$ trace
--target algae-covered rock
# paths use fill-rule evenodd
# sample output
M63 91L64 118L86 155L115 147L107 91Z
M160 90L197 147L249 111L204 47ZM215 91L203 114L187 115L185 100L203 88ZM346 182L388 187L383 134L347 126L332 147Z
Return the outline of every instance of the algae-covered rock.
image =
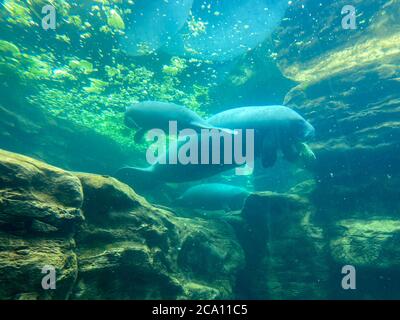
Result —
M72 297L79 299L97 299L101 298L114 299L124 298L129 299L168 299L201 297L205 299L218 298L232 298L237 272L243 264L243 251L236 241L234 233L230 226L221 222L216 225L212 222L176 217L171 212L151 206L145 199L139 196L127 186L112 178L87 174L77 173L82 182L85 198L83 205L86 222L76 235L79 266L78 284ZM190 280L194 285L187 285ZM194 288L200 288L198 293Z
M239 271L243 270L245 264L243 249L237 241L231 226L225 222L220 220L204 220L198 219L189 224L190 220L184 218L178 219L178 223L181 235L183 235L182 241L179 245L179 253L177 259L179 269L185 272L189 279L193 280L198 285L202 285L202 294L193 291L193 283L190 286L184 285L184 290L189 290L193 294L187 297L194 299L198 298L205 299L229 299L232 295L232 291L235 287ZM210 294L208 297L206 291Z
M79 178L67 172L31 158L0 150L0 285L0 299L64 299L68 298L75 281L78 269L74 241L72 237L73 231L78 224L84 220L80 209L83 199L82 187ZM41 270L46 266L53 266L56 272L56 290L43 290L41 283L42 279L45 275Z
M369 299L400 299L399 287L400 275L399 269L400 261L400 251L399 247L400 231L400 223L398 219L391 217L376 216L362 219L346 219L337 221L330 229L330 239L329 244L332 262L331 268L334 270L341 270L343 266L350 265L354 267L356 278L356 290L350 293L344 290L340 290L340 286L333 286L336 291L334 293L336 297L342 299L346 298ZM339 283L341 280L338 276L335 283Z
M246 266L240 280L240 289L246 294L245 298L262 299L301 299L305 297L312 299L326 298L329 293L326 242L322 228L316 225L313 221L314 210L306 198L295 195L265 192L250 195L246 202L242 212L243 220L243 227L238 228L240 241L246 253Z
M399 49L397 43L399 35L399 24L398 17L400 10L400 5L398 1L388 0L360 0L352 1L351 5L356 11L356 29L344 29L343 23L346 16L341 10L350 4L345 0L323 3L315 0L311 0L306 3L299 1L290 6L283 21L274 36L274 43L277 51L278 63L285 76L295 81L303 83L318 82L334 74L349 72L353 69L386 60L398 57Z
M334 220L354 216L354 212L362 212L367 217L372 214L391 215L399 210L399 189L396 182L400 169L400 123L398 115L400 108L399 94L400 90L399 45L399 19L400 5L399 1L384 0L374 1L357 0L350 4L356 9L356 29L343 29L342 20L345 16L341 12L343 7L349 4L346 0L326 3L311 0L306 3L294 2L274 37L278 65L283 74L299 84L288 92L285 98L285 104L299 111L312 123L316 130L316 138L311 147L316 154L317 159L312 166L318 181L313 198L320 212Z
M85 197L83 208L87 221L76 234L79 271L78 284L74 291L73 299L114 299L175 298L181 291L180 285L168 271L173 262L168 260L172 244L169 237L174 235L174 225L169 221L171 214L154 208L127 186L112 178L80 173L77 174L82 182Z
M400 236L400 221L388 218L384 219L380 218L360 220L353 219L347 220L341 220L336 223L336 232L330 243L331 251L334 261L343 265L348 264L360 267L367 267L377 269L394 268L399 268L400 262L400 249L398 243Z
M135 208L147 202L143 198L139 196L128 186L111 177L92 174L76 173L76 176L81 180L85 197L83 205L86 217L95 219L96 217L101 219L103 213L107 213L111 210L115 211ZM91 213L95 213L95 216L90 216Z
M244 264L244 255L231 226L225 222L177 217L172 212L154 207L126 185L110 177L83 173L70 173L31 158L0 150L0 283L0 299L186 299L199 298L203 299L234 298L237 275ZM56 290L44 290L41 285L44 275L41 269L46 266L53 266L56 272Z
M0 299L68 299L72 288L76 280L78 269L76 255L74 251L74 243L72 239L64 238L52 238L46 239L41 237L27 238L27 239L12 235L8 233L0 232L0 278L1 282L0 291ZM42 287L42 279L47 273L42 273L42 268L48 266L53 266L56 272L56 290L44 290Z
M309 216L312 223L324 231L326 264L329 271L330 296L340 298L393 298L397 296L400 275L398 271L398 251L396 245L398 241L399 185L400 161L400 124L398 114L400 109L399 54L399 22L400 2L388 0L359 0L349 3L344 0L324 3L312 0L305 2L293 2L274 37L278 65L284 76L298 83L286 95L284 104L299 111L316 128L316 136L311 146L318 159L310 166L316 177L314 184L306 182L295 187L290 191L308 197L314 207L315 212ZM354 265L357 271L357 291L343 291L340 284L343 276L340 272L343 265ZM342 23L342 8L350 4L356 9L356 29L344 29Z
M11 227L15 227L19 224L24 224L27 232L33 222L42 223L58 228L67 229L83 219L80 209L83 199L81 183L77 177L67 172L27 157L18 155L0 150L0 181L1 185L0 196L0 223Z

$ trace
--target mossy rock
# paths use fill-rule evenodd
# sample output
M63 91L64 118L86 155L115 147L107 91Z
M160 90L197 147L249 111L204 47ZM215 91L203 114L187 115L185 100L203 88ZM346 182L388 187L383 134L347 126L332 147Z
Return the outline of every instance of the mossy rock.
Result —
M78 263L76 255L74 251L74 241L71 239L60 238L56 239L32 238L20 238L6 233L0 232L0 277L1 281L0 292L0 299L68 299L75 282L78 272ZM51 266L55 268L56 274L56 290L46 290L41 287L42 279L46 274L42 274L42 268L46 266Z
M222 298L231 299L235 297L236 276L244 264L244 254L230 225L222 221L178 217L173 212L153 206L126 185L111 177L82 173L71 173L51 166L31 158L0 150L0 236L1 240L0 251L0 298L7 299L180 299L202 298L207 299ZM45 290L41 289L42 269L46 265L54 266L57 275L56 290Z
M17 227L21 229L29 230L32 225L37 224L47 225L51 226L47 230L67 229L72 227L83 220L80 208L82 204L83 198L82 186L78 178L70 173L31 158L0 150L0 181L1 185L0 196L0 222L13 228Z
M383 218L379 217L374 219L363 220L351 219L338 221L335 226L336 234L330 242L331 253L335 262L342 265L350 264L356 267L378 269L395 269L400 267L400 249L398 245L400 238L400 221L390 218Z

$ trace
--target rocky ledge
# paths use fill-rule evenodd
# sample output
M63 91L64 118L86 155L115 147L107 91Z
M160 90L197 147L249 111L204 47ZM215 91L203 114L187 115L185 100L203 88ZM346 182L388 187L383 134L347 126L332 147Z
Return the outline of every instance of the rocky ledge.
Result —
M0 150L0 299L184 299L195 298L204 299L233 298L237 273L244 265L244 255L231 227L225 222L221 222L181 218L168 211L154 207L127 186L110 177L80 173L70 173L31 158ZM56 290L42 290L43 266L53 266L56 271Z
M398 115L400 108L400 70L399 23L400 5L399 1L383 0L358 0L351 3L357 10L357 30L345 30L342 26L342 8L350 3L345 0L340 0L322 4L318 1L299 2L290 7L286 17L275 36L275 43L278 56L277 62L283 74L298 84L286 94L285 104L301 112L316 127L316 140L311 146L318 158L314 170L318 183L313 201L326 216L362 218L378 214L391 215L399 212L399 182L398 178L400 171L400 123ZM379 213L375 212L378 205Z
M318 207L312 203L313 183L304 182L292 191L297 194L257 193L249 196L242 211L202 219L192 215L178 216L170 210L153 206L126 185L110 177L84 173L68 172L28 157L0 150L0 299L245 299L259 299L389 298L400 298L397 286L399 282L400 251L398 244L400 237L400 224L396 216L384 215L322 219ZM359 290L345 291L341 289L341 269L345 264L357 267L357 283ZM43 270L48 265L56 270L56 290L44 290L42 286Z

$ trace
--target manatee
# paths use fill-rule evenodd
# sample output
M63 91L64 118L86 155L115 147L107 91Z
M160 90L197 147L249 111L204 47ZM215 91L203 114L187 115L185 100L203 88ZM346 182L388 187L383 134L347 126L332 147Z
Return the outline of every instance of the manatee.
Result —
M250 193L246 189L239 187L226 184L216 183L209 183L207 184L201 184L193 186L184 192L182 196L178 198L176 203L179 206L197 209L212 210L218 210L233 211L242 209L245 200Z
M146 188L151 186L155 186L159 183L180 183L194 181L204 179L234 168L234 165L212 164L188 164L184 165L180 164L161 164L157 163L148 167L142 168L138 167L126 166L118 170L115 174L116 178L125 183L132 186L140 185Z
M209 153L209 164L194 164L190 163L183 165L179 163L177 164L168 164L170 158L176 158L185 141L178 144L176 149L169 146L166 153L167 164L156 163L147 167L142 168L127 166L120 169L116 172L115 177L121 181L130 185L136 189L148 189L156 186L160 183L180 183L194 181L203 179L237 167L236 163L228 164L224 164L224 144L222 140L220 147L221 164L212 164L212 152ZM194 147L198 148L198 155L201 156L201 138L198 134L199 143L195 143L195 140L190 140L189 144L193 143Z
M297 160L300 152L298 146L301 143L311 138L314 134L314 128L308 122L292 109L282 106L266 106L262 107L245 107L228 110L215 115L208 120L209 124L215 126L222 126L232 130L237 129L255 129L255 134L254 157L261 158L262 165L266 168L274 165L277 158L277 151L280 149L288 160L293 161ZM209 164L167 164L156 163L146 168L126 167L119 169L115 176L120 180L136 188L146 188L153 187L160 183L170 182L177 183L193 181L207 178L239 166L235 163L228 164L224 159L224 146L222 142L220 148L221 164L211 164L212 152L209 153ZM179 145L177 150L171 149L167 149L167 155L176 157L176 153L181 149ZM200 142L197 146L199 156L201 157ZM244 143L243 149L247 148Z
M281 150L285 158L289 161L293 162L297 160L299 156L299 152L298 147L299 143L308 141L314 136L315 130L311 124L295 111L285 106L276 105L274 106L257 106L243 107L227 110L210 117L207 121L210 125L219 126L231 129L254 129L255 135L255 142L254 151L255 157L261 157L262 165L266 168L274 165L277 158L277 151Z
M146 132L155 128L163 130L165 132L169 132L169 125L170 121L176 121L179 129L193 129L197 131L204 129L219 129L210 125L193 111L183 106L172 103L159 102L155 101L146 101L144 102L136 103L127 108L125 115L125 125L138 130L135 136L135 142L140 142Z

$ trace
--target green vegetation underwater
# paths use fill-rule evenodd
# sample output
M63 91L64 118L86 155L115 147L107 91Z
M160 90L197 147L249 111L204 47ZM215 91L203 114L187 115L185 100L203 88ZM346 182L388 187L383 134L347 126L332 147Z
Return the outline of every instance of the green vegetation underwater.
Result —
M1 0L0 5L0 299L313 299L400 299L400 0L91 0ZM241 129L254 132L254 166L229 162L226 141L201 160L209 160L221 150L224 163L188 163L188 153L199 151L199 139L207 130L239 142ZM167 161L149 165L149 152L153 146L153 129L163 129L166 148L153 154ZM182 140L171 132L171 122L191 132ZM246 139L245 148L253 145Z

